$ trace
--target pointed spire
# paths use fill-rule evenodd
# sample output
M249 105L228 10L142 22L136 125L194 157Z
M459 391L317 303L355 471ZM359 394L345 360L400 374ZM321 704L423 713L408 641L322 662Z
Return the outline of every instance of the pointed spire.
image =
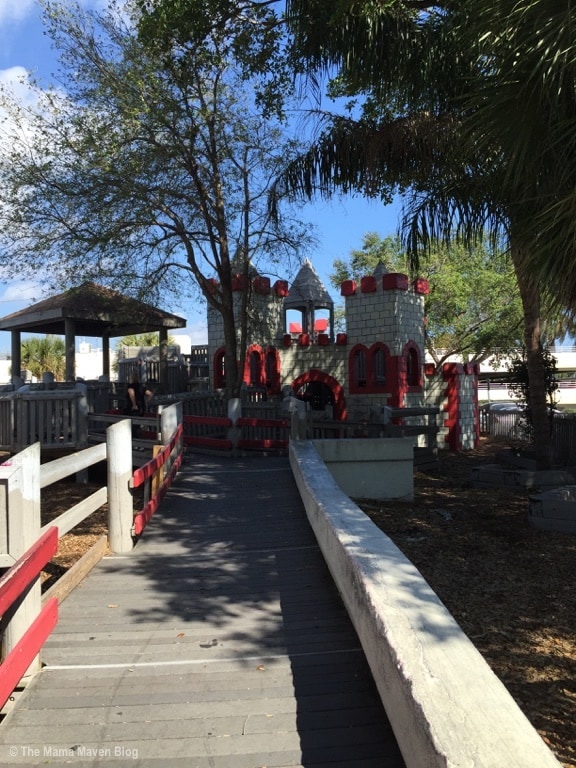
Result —
M378 280L384 276L389 273L389 271L380 259L374 271L373 276Z
M301 267L293 282L288 295L284 300L284 307L295 307L300 306L304 303L312 303L314 306L328 308L333 306L333 301L308 258L306 258Z

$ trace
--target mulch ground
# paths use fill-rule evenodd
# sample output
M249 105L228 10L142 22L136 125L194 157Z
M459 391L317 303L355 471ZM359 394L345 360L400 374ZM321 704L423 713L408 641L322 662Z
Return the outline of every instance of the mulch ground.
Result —
M442 452L436 469L416 473L414 502L363 502L363 508L413 562L514 697L523 711L566 768L576 768L576 536L538 531L529 525L527 517L529 492L471 488L471 467L499 462L506 445L499 441L483 439L478 450L456 454ZM105 507L61 539L57 556L45 570L43 587L47 587L66 570L106 531L107 512ZM80 486L68 481L52 486L48 501L43 501L43 524L99 487L95 484Z
M530 492L471 488L471 468L486 463L499 463L506 446L497 441L484 439L477 450L459 454L442 453L437 469L416 473L414 502L376 502L362 503L366 512L416 566L508 689L530 721L566 768L576 768L576 536L539 531L529 525L527 515Z
M42 590L46 590L51 586L100 539L103 534L107 534L108 506L104 505L85 520L68 533L61 537L56 555L44 568L41 574ZM41 515L41 524L45 525L73 506L101 488L103 483L95 483L77 484L72 478L55 484L42 494Z

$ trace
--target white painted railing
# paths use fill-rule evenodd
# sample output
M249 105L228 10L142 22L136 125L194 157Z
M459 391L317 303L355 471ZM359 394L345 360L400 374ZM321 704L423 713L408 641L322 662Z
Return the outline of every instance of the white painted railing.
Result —
M0 449L14 452L19 451L37 442L45 449L61 448L65 449L86 447L87 443L87 404L85 392L81 389L56 389L43 391L14 391L0 394Z
M39 560L34 553L39 546L45 549L44 540L52 539L56 529L58 539L104 505L108 503L108 545L114 553L129 552L133 547L133 501L130 491L132 476L132 424L130 419L124 419L108 427L105 442L44 464L40 464L41 444L36 442L0 465L0 568L9 568L0 581L0 605L5 591L14 592L13 581L19 585L18 596L5 601L7 608L0 620L0 635L2 641L0 671L0 699L5 695L14 677L13 658L20 657L16 670L22 668L23 676L29 676L39 669L39 636L45 637L57 619L57 608L47 611L46 606L64 598L104 554L106 547L105 536L45 594L41 596L40 571L37 567L24 583L19 575L24 567L30 571L31 557ZM41 522L41 491L66 477L79 474L101 461L108 462L107 484L42 527ZM172 459L177 435L179 448L178 463L170 478L174 475L181 460L182 443L181 438L182 420L180 403L162 410L160 434ZM156 462L163 468L164 460Z

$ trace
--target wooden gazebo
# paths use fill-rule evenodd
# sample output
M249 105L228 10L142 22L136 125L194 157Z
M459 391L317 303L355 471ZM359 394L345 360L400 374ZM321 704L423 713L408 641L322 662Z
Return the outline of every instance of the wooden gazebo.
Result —
M160 344L160 386L167 383L167 344L169 331L187 326L185 319L91 282L86 282L80 286L44 300L22 310L0 318L0 330L11 332L12 372L21 371L21 332L58 335L65 337L66 360L66 381L73 381L75 377L75 341L77 336L102 338L103 352L103 375L110 376L110 339L131 334L149 332L159 332Z

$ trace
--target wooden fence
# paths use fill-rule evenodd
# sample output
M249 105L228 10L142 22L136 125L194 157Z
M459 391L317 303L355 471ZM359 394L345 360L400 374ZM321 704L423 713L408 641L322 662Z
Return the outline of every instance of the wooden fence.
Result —
M44 449L66 449L84 447L87 443L87 426L86 422L87 402L85 391L81 389L56 389L44 391L21 391L0 393L0 449L13 452L18 451L39 441Z
M551 420L551 435L555 462L562 466L576 466L576 414L567 413L563 414L555 414ZM514 412L481 412L480 427L482 434L498 437L507 438L511 440L530 442L524 414Z
M0 708L4 705L19 681L39 669L39 650L57 621L58 605L105 553L107 542L114 553L125 553L132 550L134 541L157 508L181 464L183 447L181 409L176 404L162 411L161 437L166 444L159 446L151 460L133 474L132 461L132 424L128 418L107 427L106 442L45 464L40 464L40 442L35 443L0 466L0 566L7 569L0 579L0 630L2 638L0 673ZM39 574L58 549L58 539L106 503L108 504L108 537L104 536L42 596ZM102 461L108 461L108 482L85 499L64 512L46 526L41 527L41 490L64 478L81 472ZM131 489L146 484L144 508L135 514Z
M564 466L576 466L576 414L572 413L559 416L557 415L553 417L552 428L552 439L555 457L558 462Z

